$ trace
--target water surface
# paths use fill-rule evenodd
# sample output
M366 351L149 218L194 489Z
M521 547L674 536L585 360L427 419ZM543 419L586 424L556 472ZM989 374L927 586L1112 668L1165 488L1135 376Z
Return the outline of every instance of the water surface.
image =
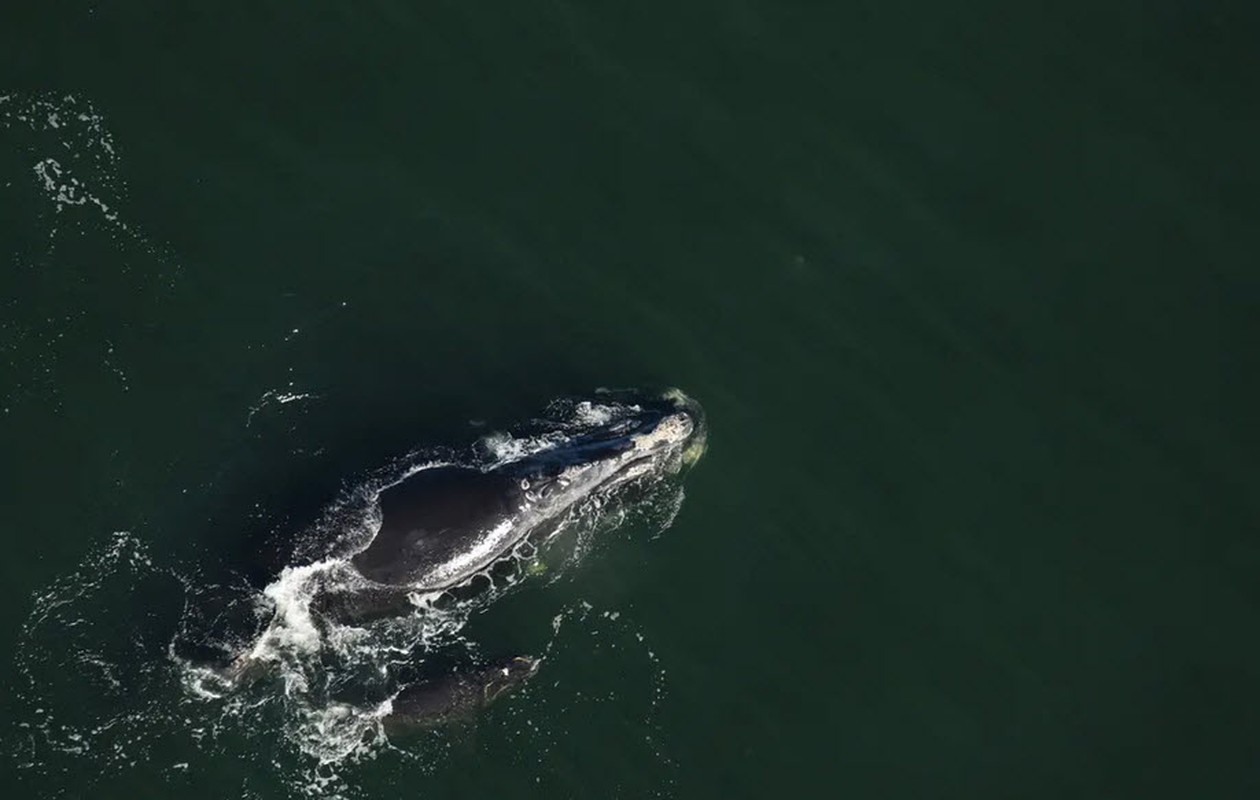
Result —
M1250 342L1257 340L1255 11L1239 3L1070 3L1035 9L1000 4L512 3L464 2L117 8L81 3L6 8L0 15L0 501L6 512L3 600L6 777L22 796L288 797L299 792L444 797L1055 797L1247 796L1260 789L1257 644L1257 396ZM166 648L188 588L226 579L273 532L301 528L349 482L418 445L470 441L481 422L521 419L554 397L599 386L675 386L706 404L712 437L674 525L659 538L622 536L558 582L481 619L478 639L502 648L552 646L554 659L535 684L478 722L357 764L317 769L265 714L215 727L216 710L172 682Z

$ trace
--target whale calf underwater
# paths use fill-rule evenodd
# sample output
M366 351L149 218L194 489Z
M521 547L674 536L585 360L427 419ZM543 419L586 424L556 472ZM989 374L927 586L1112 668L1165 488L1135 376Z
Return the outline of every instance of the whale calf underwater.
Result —
M649 504L668 487L675 487L681 503L681 476L702 456L708 436L701 406L679 390L654 395L631 392L602 392L589 399L556 400L542 419L531 422L524 435L498 434L478 440L471 448L413 462L355 490L358 505L336 515L263 592L264 629L223 668L214 671L218 694L236 691L277 670L285 675L285 694L313 693L312 684L335 682L325 677L313 680L306 665L334 650L353 663L356 645L400 649L417 640L409 621L449 635L472 613L502 594L495 587L510 587L550 568L545 562L554 548L572 554L597 528L615 526L627 509ZM389 735L466 717L525 682L540 670L541 658L515 653L441 673L390 677L388 697L372 711Z

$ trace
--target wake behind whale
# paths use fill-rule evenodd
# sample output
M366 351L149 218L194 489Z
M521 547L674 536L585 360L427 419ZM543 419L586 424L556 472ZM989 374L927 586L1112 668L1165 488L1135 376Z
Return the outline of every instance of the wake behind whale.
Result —
M390 735L469 716L543 669L541 654L499 653L487 659L462 633L471 616L533 577L555 576L580 559L605 532L635 518L664 529L682 502L681 474L703 453L706 433L700 406L679 391L657 396L605 392L589 400L559 400L521 433L490 435L463 452L421 450L343 495L314 527L299 537L292 562L249 602L258 628L248 636L227 637L218 644L233 654L225 665L182 659L185 687L198 697L220 701L280 691L292 737L306 753L332 763L368 749Z

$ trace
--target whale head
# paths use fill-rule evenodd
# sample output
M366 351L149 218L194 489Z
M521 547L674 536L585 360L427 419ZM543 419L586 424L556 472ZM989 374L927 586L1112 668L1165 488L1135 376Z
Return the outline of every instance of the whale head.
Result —
M566 506L592 495L605 494L637 479L676 474L694 465L705 450L706 434L703 414L700 405L677 389L654 397L617 397L615 402L582 401L576 405L577 414L590 420L578 432L501 468L506 473L519 478L527 500L542 506Z

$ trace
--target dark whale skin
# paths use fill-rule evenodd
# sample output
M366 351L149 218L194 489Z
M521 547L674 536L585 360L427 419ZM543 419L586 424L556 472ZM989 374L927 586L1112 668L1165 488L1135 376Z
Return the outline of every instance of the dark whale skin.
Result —
M363 576L377 583L395 586L410 585L432 568L453 559L467 545L470 535L492 529L521 509L523 494L518 481L504 474L461 467L438 467L420 471L383 491L380 496L381 527L368 547L354 556L351 561Z
M479 711L505 694L517 688L536 673L540 662L537 658L517 656L481 668L458 672L407 687L393 699L391 712L383 718L385 733L394 736L463 719L470 719Z

